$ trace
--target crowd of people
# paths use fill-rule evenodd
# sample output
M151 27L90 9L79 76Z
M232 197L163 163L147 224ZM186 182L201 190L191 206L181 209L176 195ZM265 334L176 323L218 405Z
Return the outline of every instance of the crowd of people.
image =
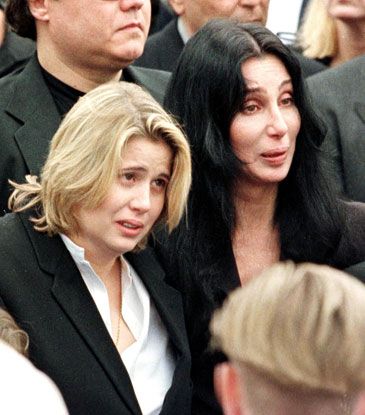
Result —
M30 413L157 415L365 414L365 287L365 93L364 49L365 1L311 0L302 7L303 18L297 41L288 46L266 27L270 0L170 0L163 2L144 0L0 0L0 340L0 360L7 359L7 369L0 377L13 397L16 378L25 375L19 391ZM315 40L305 35L316 5L322 2L323 18L334 20L338 38L348 35L354 42L335 41L335 48L317 56L310 53ZM28 390L33 377L34 395ZM39 404L42 394L50 396Z

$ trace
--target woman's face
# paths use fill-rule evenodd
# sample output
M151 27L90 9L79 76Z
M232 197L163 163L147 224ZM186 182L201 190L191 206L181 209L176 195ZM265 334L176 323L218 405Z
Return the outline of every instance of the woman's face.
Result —
M364 20L365 25L365 0L322 0L325 4L329 14L335 19L343 20L345 21Z
M123 152L120 166L117 177L113 183L106 197L100 206L94 209L88 209L80 208L77 213L79 228L78 235L71 235L71 239L76 243L84 248L86 252L86 257L96 255L99 259L111 260L126 252L133 250L140 241L148 234L164 208L167 185L170 179L173 157L171 148L167 144L144 137L137 137L129 140Z
M293 99L293 89L291 78L282 62L276 57L272 55L266 55L259 58L251 58L242 64L242 72L248 91L243 103L241 111L236 114L232 121L230 128L230 139L233 150L236 155L242 162L242 179L248 183L261 184L278 183L286 177L290 168L295 150L296 138L300 128L300 116Z

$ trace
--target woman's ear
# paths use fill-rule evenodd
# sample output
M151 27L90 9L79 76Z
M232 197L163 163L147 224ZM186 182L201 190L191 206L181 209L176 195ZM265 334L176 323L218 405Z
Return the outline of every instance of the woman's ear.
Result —
M216 366L214 372L214 383L216 396L221 405L224 415L244 415L242 404L242 399L243 393L240 375L235 367L231 363L227 362Z

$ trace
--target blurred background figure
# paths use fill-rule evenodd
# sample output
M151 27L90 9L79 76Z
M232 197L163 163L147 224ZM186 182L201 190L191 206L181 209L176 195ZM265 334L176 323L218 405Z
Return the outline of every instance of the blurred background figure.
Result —
M10 31L6 22L4 10L5 6L5 0L0 0L0 77L4 76L24 66L27 61L34 52L35 48L34 42L29 39L21 37Z
M166 3L160 0L151 0L151 24L149 32L149 36L159 31L165 27L174 17L173 13Z
M175 68L178 59L186 43L192 35L207 22L214 18L223 17L235 19L242 22L251 21L259 22L264 25L266 23L269 0L168 0L169 3L176 16L163 30L148 39L142 57L136 60L136 65L144 67L171 71Z
M9 313L0 308L0 387L1 395L0 412L5 415L18 414L64 415L68 414L64 403L60 393L52 381L44 374L38 370L22 355L26 356L29 342L27 334L19 328Z
M320 73L308 78L308 86L312 95L315 107L322 116L327 126L328 130L324 144L324 148L328 153L332 161L333 175L338 190L345 196L353 200L365 202L365 80L365 54L339 66Z
M363 284L344 273L328 267L311 264L295 265L291 262L277 264L265 271L246 285L231 294L221 310L216 313L211 324L214 344L228 356L229 361L217 367L215 373L216 391L225 415L365 415L365 288Z
M269 0L168 0L177 17L173 20L160 32L150 37L147 41L143 55L136 61L136 65L149 68L171 71L176 67L179 57L185 45L192 36L205 24L212 19L217 18L229 18L243 23L248 22L253 22L266 25L269 7ZM324 65L304 57L298 53L297 57L300 61L304 75L308 76L324 69Z
M365 53L365 0L353 0L349 1L333 0L310 0L306 9L302 25L299 31L298 40L297 44L306 57L317 60L331 67L338 65Z

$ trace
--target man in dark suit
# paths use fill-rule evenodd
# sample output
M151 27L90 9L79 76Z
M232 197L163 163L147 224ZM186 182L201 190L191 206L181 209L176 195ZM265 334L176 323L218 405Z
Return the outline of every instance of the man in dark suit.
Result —
M316 109L323 117L328 129L327 135L324 145L333 163L334 175L339 191L350 199L365 202L365 97L364 93L365 87L365 54L360 57L352 60L337 67L327 70L308 79L308 84Z
M0 80L0 216L6 211L9 190L8 179L24 182L24 175L29 173L38 175L46 157L49 143L63 116L84 93L103 83L121 79L140 84L150 91L155 98L161 101L168 79L169 74L128 66L142 54L150 23L151 6L149 0L123 0L115 2L91 0L70 0L43 2L32 0L8 0L6 10L7 21L19 35L37 39L37 52L22 71Z
M163 70L168 71L173 71L176 65L181 52L189 38L201 27L211 19L222 17L235 19L241 22L255 22L266 26L269 4L269 0L243 1L232 0L223 2L215 0L168 0L171 6L178 17L173 20L161 31L151 36L147 41L143 55L136 61L136 65L143 67ZM306 58L298 52L294 51L301 64L304 76L308 76L326 68L325 66L313 60Z
M4 12L5 2L4 0L0 0L0 77L2 77L9 73L14 71L19 67L24 66L26 61L28 60L33 53L35 48L34 42L29 39L23 38L8 30L8 26L5 20L5 16Z

